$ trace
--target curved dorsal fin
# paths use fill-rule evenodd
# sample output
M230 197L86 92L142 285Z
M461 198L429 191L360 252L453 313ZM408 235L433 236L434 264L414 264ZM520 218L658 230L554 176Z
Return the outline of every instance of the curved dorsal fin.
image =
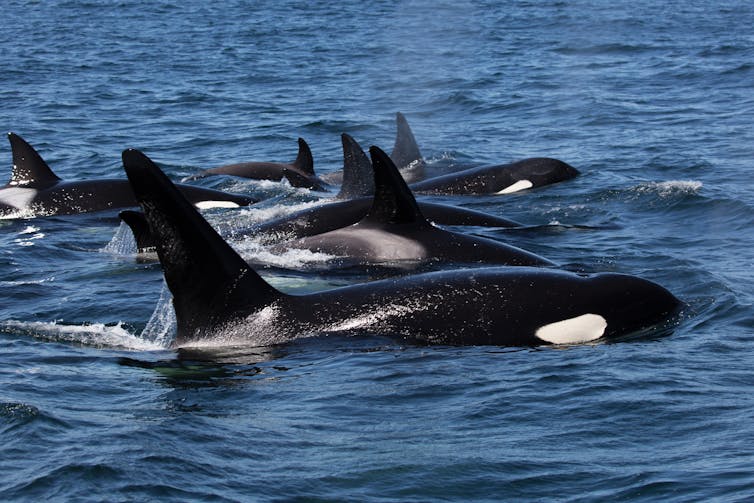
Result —
M389 224L401 224L414 223L422 225L430 225L422 213L411 191L406 184L396 166L387 154L376 146L371 146L370 152L374 174L375 190L372 206L362 222Z
M144 214L138 211L124 210L118 214L119 218L130 228L136 242L138 254L139 253L156 249L156 244L153 236L150 231L149 226Z
M198 212L165 175L147 156L137 150L129 149L122 153L124 167L136 198L141 206L155 240L157 251L168 286L172 293L178 328L177 344L213 336L216 330L229 321L263 308L284 296L265 281L236 253Z
M374 178L372 166L370 161L356 140L344 132L342 136L343 154L344 158L343 167L343 178L340 190L335 197L337 199L351 199L366 196L370 196L374 194Z
M33 188L45 188L55 184L61 180L50 168L47 164L31 145L15 133L9 132L8 136L11 146L13 162L13 167L8 186L17 186Z
M422 161L422 157L418 145L405 117L401 112L397 112L396 116L397 130L395 142L391 155L389 155L399 169L407 167L416 162Z
M283 168L282 172L283 176L289 183L292 187L301 188L306 188L317 191L325 191L325 184L315 175L308 176L290 168Z
M292 164L293 166L303 172L312 176L315 175L311 150L306 142L303 138L299 138L298 141L299 149L297 157Z

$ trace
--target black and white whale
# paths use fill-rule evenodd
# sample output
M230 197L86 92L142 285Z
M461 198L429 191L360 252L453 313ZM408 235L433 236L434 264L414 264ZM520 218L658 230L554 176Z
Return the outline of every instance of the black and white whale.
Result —
M250 234L267 236L269 242L297 239L320 234L353 225L364 218L372 205L375 191L374 174L371 162L355 139L344 133L342 137L344 157L344 166L342 184L339 192L335 197L336 201L297 211L288 215L249 227L234 230L236 235L246 235ZM509 219L478 211L455 206L424 201L418 201L421 212L429 221L439 225L454 226L498 227L503 228L520 227L522 224Z
M179 192L157 166L138 150L123 151L123 165L157 241L157 251L173 301L177 323L175 346L268 345L314 334L382 334L430 344L521 346L582 343L620 336L659 324L682 306L670 292L653 282L621 274L582 275L542 268L508 267L447 271L405 276L302 295L285 294L273 288L234 251Z
M280 181L286 178L292 186L317 190L324 190L326 183L319 179L315 173L312 153L304 138L298 138L298 153L296 159L289 163L257 161L244 162L226 165L208 169L183 179L183 181L193 180L215 175L225 175L260 180Z
M273 244L325 233L353 225L364 218L372 205L374 197L374 176L371 162L358 143L350 135L343 133L342 138L344 157L344 169L340 191L335 197L336 201L300 210L265 222L243 227L230 227L227 236L239 239L252 234L266 244ZM430 222L440 225L510 228L523 226L519 223L505 218L474 210L443 204L424 201L417 201L421 212ZM136 239L137 246L141 253L152 248L152 241L144 216L137 212L126 211L120 214L121 218L131 229Z
M130 185L126 179L100 179L76 181L64 181L57 176L33 147L17 134L10 132L8 136L12 148L13 166L9 182L0 189L0 217L17 216L27 217L34 216L64 215L138 206ZM246 206L256 201L250 197L194 186L181 184L178 187L188 200L200 207L233 207Z
M551 158L530 158L507 164L477 167L426 179L411 185L412 190L422 193L439 194L507 194L560 182L576 177L580 173L574 167L560 160Z
M361 264L438 262L541 266L554 264L548 260L526 251L497 241L445 230L435 226L427 220L397 168L388 155L377 147L370 147L375 191L371 205L365 217L353 225L272 246L269 251L280 253L290 249L303 249L338 257L339 261L351 264Z

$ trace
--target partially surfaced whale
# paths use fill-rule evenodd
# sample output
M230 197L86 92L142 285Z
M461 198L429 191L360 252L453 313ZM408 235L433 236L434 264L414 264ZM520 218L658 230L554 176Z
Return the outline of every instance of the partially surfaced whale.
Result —
M551 158L530 158L507 164L477 167L428 179L412 184L411 187L415 192L437 194L507 194L551 184L576 177L580 173L575 168L560 160Z
M310 148L303 138L298 138L299 149L296 159L289 163L253 161L230 164L208 169L186 178L182 181L193 180L215 175L227 175L259 180L281 181L286 178L292 186L318 190L322 190L326 184L315 175L313 159Z
M474 344L509 345L574 344L620 336L660 323L682 305L671 293L655 283L631 276L616 274L581 275L541 268L486 268L428 273L372 282L304 295L283 294L271 286L233 250L180 193L154 163L140 152L132 149L123 152L124 167L157 242L157 251L174 304L178 333L173 346L248 344L267 345L311 334L375 334L391 335L422 343L463 345Z
M370 148L375 191L370 208L364 218L350 226L276 245L269 250L274 253L292 249L304 249L337 257L341 262L357 264L440 262L541 266L554 264L550 261L526 251L497 241L441 229L433 225L427 220L396 166L387 154L375 146Z
M13 167L9 183L0 189L0 217L19 216L26 217L37 216L64 215L138 206L127 179L102 179L75 181L63 181L54 173L34 148L12 131L8 136L11 145L13 160ZM215 190L187 185L179 185L179 189L192 203L207 207L214 206L231 207L246 206L256 201L247 196L227 193Z

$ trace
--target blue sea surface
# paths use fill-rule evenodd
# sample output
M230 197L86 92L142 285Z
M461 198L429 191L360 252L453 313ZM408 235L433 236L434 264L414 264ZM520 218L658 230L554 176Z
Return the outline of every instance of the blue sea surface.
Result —
M477 228L464 230L526 248L575 271L623 271L664 285L689 306L673 329L614 342L554 348L420 347L383 337L312 337L277 346L173 351L171 309L159 265L137 260L133 243L114 213L0 220L0 501L163 501L742 501L754 499L754 183L754 4L742 0L669 2L545 1L270 2L7 0L0 18L0 129L18 133L34 146L62 179L124 177L119 153L126 148L140 148L176 180L213 166L249 160L291 161L298 136L309 141L319 174L342 168L341 132L389 151L395 138L395 112L405 113L432 173L543 155L565 160L583 173L572 181L505 196L444 196L431 199L503 216L527 224L524 230ZM222 177L199 180L200 185L270 198L253 207L204 213L218 227L246 226L312 203L319 195L283 184ZM370 279L340 271L306 272L320 257L300 253L268 258L278 262L261 274L286 292L308 292ZM246 258L264 253L252 237L232 242ZM0 161L11 175L11 152L0 145Z

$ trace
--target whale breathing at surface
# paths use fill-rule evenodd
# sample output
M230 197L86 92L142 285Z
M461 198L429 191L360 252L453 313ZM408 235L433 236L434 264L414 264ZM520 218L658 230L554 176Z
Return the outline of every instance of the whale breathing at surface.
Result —
M126 179L100 179L76 181L64 181L57 176L31 145L12 131L8 136L11 145L13 160L13 168L9 182L0 189L0 217L19 217L65 215L139 206L130 185ZM233 207L246 206L256 201L250 197L190 185L180 184L178 188L190 202L200 207Z
M317 177L314 171L313 157L309 146L303 138L298 138L299 149L296 159L289 163L254 161L231 164L208 169L183 179L183 181L193 180L215 175L226 175L259 180L281 181L286 178L292 186L317 190L323 190L324 182Z
M361 264L408 262L427 262L479 263L540 266L553 264L545 259L515 247L492 240L444 230L432 225L425 217L394 163L386 153L373 146L370 150L375 190L372 204L365 217L353 225L274 246L271 251L280 252L293 248L303 249L338 257L346 261Z
M262 345L314 334L383 334L427 344L482 344L523 346L547 344L572 344L612 338L656 325L678 310L682 304L669 291L647 280L620 274L576 274L541 268L516 267L465 269L406 276L303 295L287 295L273 288L233 250L181 194L153 162L138 150L123 151L124 167L156 241L157 252L172 296L178 328L174 346L221 345L235 344Z
M507 164L477 167L423 180L411 185L411 189L416 192L434 194L508 194L555 183L576 177L580 173L575 168L564 162L557 159L547 158L530 158Z

